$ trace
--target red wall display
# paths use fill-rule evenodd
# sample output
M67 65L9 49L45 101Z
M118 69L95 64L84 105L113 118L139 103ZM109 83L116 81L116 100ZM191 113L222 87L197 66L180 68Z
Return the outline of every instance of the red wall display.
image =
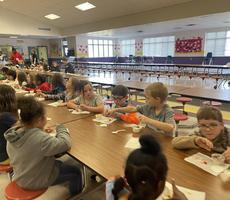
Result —
M176 53L193 53L202 52L202 40L204 40L200 37L195 37L197 38L187 39L179 39L179 37L176 41L175 47Z

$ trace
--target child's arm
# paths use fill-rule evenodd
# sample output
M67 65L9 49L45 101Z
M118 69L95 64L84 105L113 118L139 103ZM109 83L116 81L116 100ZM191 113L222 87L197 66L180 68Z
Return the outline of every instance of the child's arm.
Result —
M200 148L198 147L205 149L209 151L213 148L213 145L211 141L210 141L206 138L195 135L192 135L188 136L180 136L173 139L172 142L173 147L177 149L183 149L196 148Z
M67 108L76 109L80 108L78 107L80 106L75 103L75 100L71 100L67 102Z
M108 110L106 113L106 115L111 115L116 112L125 113L137 112L137 111L136 107L132 106L128 106L126 107L116 108Z
M228 163L230 163L230 147L227 148L227 149L223 154L225 158L225 162Z
M81 104L80 107L81 110L86 111L87 111L95 113L103 113L104 111L104 104L99 104L99 105L95 107L84 105L86 104Z
M44 156L53 156L67 151L71 148L71 144L70 137L68 130L62 125L58 125L56 128L56 133L57 131L56 137L51 136L47 134L41 139L41 150L44 154Z
M152 119L143 115L140 115L139 117L140 121L144 123L149 124L157 128L158 129L163 130L165 132L169 133L173 133L173 131L175 127L174 125L166 122L162 122L154 119Z

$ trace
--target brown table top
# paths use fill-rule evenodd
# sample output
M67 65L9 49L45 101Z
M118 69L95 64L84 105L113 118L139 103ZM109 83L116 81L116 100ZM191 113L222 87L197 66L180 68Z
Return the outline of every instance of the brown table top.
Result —
M73 114L66 108L68 107L55 107L47 105L47 104L51 102L45 102L46 107L46 116L49 118L51 118L51 120L48 120L48 126L53 126L57 124L65 124L65 123L80 119L88 117L92 115L93 114L83 114L79 115Z
M127 142L133 135L131 129L123 126L125 125L119 122L115 122L107 127L101 127L92 121L93 117L87 117L89 118L82 119L72 122L66 124L66 126L70 131L72 139L72 148L69 153L74 157L107 179L115 175L122 175L124 162L130 150L124 147ZM202 170L195 166L184 161L184 158L197 152L196 150L182 151L173 149L171 143L171 138L166 137L158 134L157 137L161 143L168 160L169 169L168 180L171 178L175 178L177 184L188 188L205 192L207 196L206 200L212 200L229 199L230 184L223 184L218 176L216 177ZM127 132L121 132L117 134L112 134L112 131L126 128Z
M190 88L187 87L187 89L177 92L179 94L190 97L195 97L197 98L210 100L226 102L230 102L230 90L212 89L208 89L200 88L196 87Z
M142 90L142 91L150 84L152 83L148 82L134 81L133 81L124 81L120 83L122 84L129 88L133 89ZM168 89L169 94L175 93L179 93L184 90L188 89L190 87L187 87L179 85L166 85Z

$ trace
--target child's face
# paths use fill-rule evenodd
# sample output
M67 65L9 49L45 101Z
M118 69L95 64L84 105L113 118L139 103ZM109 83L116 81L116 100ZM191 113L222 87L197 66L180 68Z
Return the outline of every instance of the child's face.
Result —
M146 104L150 105L151 106L157 106L161 104L161 101L159 97L153 98L155 97L152 97L149 93L145 92Z
M128 96L122 97L124 96L113 96L114 103L119 107L123 107L125 105L128 98Z
M91 99L93 96L94 95L92 86L89 84L88 84L84 86L84 94L83 92L84 98L89 99Z
M66 83L66 89L69 89L67 90L71 89L72 81L72 79L70 77Z
M30 75L27 75L27 82L30 83L31 81Z
M7 75L7 79L10 81L13 81L14 80L13 76Z
M221 132L224 128L224 127L223 123L220 122L216 120L211 119L207 120L206 119L202 119L198 121L199 128L201 132L202 135L208 139L211 140L215 139Z

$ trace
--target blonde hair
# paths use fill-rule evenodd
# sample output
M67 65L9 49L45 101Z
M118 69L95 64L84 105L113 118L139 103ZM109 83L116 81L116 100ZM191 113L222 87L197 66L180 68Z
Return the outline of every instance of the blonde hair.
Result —
M161 102L167 101L166 100L168 96L168 90L166 86L163 83L159 82L155 82L157 83L153 83L149 85L145 88L145 92L149 94L150 94L151 97L155 98L159 97L157 98L160 98Z

